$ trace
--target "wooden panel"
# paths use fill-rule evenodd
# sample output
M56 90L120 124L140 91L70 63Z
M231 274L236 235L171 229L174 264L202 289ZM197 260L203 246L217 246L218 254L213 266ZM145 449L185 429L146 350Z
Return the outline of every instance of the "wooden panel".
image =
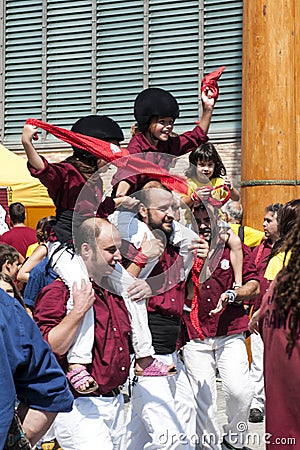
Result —
M299 52L296 41L296 35L299 42L296 30L296 23L299 31L299 19L300 3L295 0L254 0L244 1L243 34L242 137L242 187L242 199L245 211L244 223L248 225L257 226L264 214L264 209L267 204L279 201L285 202L299 195L299 187L282 184L289 180L293 181L299 178L299 130L299 104L297 100L299 85L294 79L299 80L299 67L297 67ZM255 186L254 179L262 184L268 180L278 180L278 186L259 185Z

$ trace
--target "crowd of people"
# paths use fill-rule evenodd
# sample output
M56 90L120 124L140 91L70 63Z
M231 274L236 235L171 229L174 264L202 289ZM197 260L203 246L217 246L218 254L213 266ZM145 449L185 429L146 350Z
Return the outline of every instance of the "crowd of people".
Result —
M37 125L25 123L22 139L30 173L46 186L56 208L56 216L41 218L35 231L25 226L25 209L19 202L9 206L11 229L0 236L0 366L3 394L0 398L0 448L13 448L12 441L27 440L28 447L85 450L100 448L107 450L176 449L247 449L247 427L240 429L240 423L266 421L266 432L271 434L269 447L276 442L278 448L296 448L300 438L297 411L298 390L291 384L286 395L286 373L297 382L299 362L299 273L300 200L266 205L262 231L243 225L240 198L215 147L207 136L218 91L216 80L219 75L201 86L203 113L193 130L177 136L172 130L179 113L176 98L163 89L151 88L142 91L135 100L134 113L137 123L123 163L114 162L124 135L118 124L106 116L90 115L75 122L68 137L73 149L72 155L60 163L52 163L38 153L33 144L38 132ZM218 371L225 398L227 419L221 434L218 426L216 376ZM189 165L184 176L169 175L177 156L189 154ZM110 196L104 189L103 177L109 163L116 164ZM128 388L130 403L125 416L122 385ZM277 441L281 437L292 439L290 447ZM251 355L245 344L251 332Z

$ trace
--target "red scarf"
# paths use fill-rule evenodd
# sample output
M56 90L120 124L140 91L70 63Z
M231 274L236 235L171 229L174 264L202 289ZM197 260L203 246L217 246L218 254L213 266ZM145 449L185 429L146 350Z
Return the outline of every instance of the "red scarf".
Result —
M135 155L130 155L127 149L122 148L114 144L103 141L102 140L70 131L30 117L25 123L39 127L50 133L65 142L88 152L108 162L112 162L116 167L128 169L128 177L138 173L142 173L147 175L151 178L159 181L172 191L188 195L188 188L186 180L179 176L170 173L166 170L151 162L145 160Z
M223 72L226 66L221 66L220 68L212 72L205 76L204 77L201 84L201 91L203 91L207 92L208 90L212 91L212 98L217 99L219 92L219 88L217 82L218 78L219 79Z
M194 295L192 301L190 316L191 322L194 327L197 331L201 340L204 340L204 336L200 326L198 314L198 304L200 296L200 290L201 288L199 280L200 273L203 265L203 260L199 258L195 258L192 268L192 280L194 287Z

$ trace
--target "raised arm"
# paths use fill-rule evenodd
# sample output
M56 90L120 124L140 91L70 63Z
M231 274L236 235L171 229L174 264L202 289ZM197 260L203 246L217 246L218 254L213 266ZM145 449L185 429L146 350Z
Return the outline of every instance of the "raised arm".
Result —
M45 245L39 245L34 251L25 261L21 267L17 275L17 280L23 282L27 283L29 279L30 272L37 264L43 260L43 258L47 256L47 249Z
M36 126L25 124L22 135L22 143L28 159L28 161L32 167L33 167L37 170L40 170L44 168L44 163L42 159L38 154L32 143L33 138L36 134L38 130Z
M212 114L214 109L215 102L216 100L212 96L212 92L208 90L207 92L203 91L201 92L201 96L202 106L203 110L202 115L199 121L199 125L206 134L207 134L210 126Z

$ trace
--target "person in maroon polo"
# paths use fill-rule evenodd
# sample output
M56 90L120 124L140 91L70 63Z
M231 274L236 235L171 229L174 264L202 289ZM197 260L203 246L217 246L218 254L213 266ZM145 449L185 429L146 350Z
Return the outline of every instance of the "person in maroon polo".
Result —
M269 261L269 256L273 247L279 236L279 231L277 217L282 205L281 203L275 203L267 206L265 210L265 214L263 224L264 231L266 239L263 240L262 243L253 249L253 255L260 279L260 295L251 300L251 304L253 304L253 312L255 312L260 306L262 298L269 287L269 282L264 276L267 265ZM265 392L264 391L263 364L263 342L259 333L253 333L251 336L251 348L252 360L250 368L250 375L254 388L254 396L251 405L249 417L249 422L258 423L263 421L264 413Z
M75 400L73 409L70 413L58 415L54 425L54 432L61 447L65 450L73 450L99 448L122 448L124 437L124 412L123 397L118 387L126 382L129 371L130 360L129 351L129 343L130 325L127 310L123 299L101 288L103 278L111 274L117 262L121 260L119 249L121 242L121 238L117 229L105 219L97 218L91 218L85 220L79 227L74 229L74 238L75 244L85 264L91 283L82 282L81 289L77 289L76 282L73 287L74 301L74 307L66 316L66 307L69 294L68 289L62 281L57 280L43 289L37 299L34 311L34 317L45 339L49 344L63 368L67 368L67 353L75 337L83 317L89 309L93 308L95 320L93 355L92 362L88 368L89 372L99 385L97 390L87 395L79 394L74 391Z
M300 217L298 213L295 225L290 230L286 237L284 252L291 255L286 265L279 273L262 300L260 312L262 337L264 342L264 370L266 394L266 449L290 450L299 448L300 437L299 416L300 391L299 387L300 377L299 369L300 365L300 323L299 318L300 304L300 279L299 275L300 253Z
M247 422L253 391L250 381L248 360L245 343L245 333L248 329L249 320L243 305L243 301L257 294L259 286L257 274L251 250L243 244L243 285L235 290L230 290L234 280L234 275L230 260L229 249L227 245L223 248L219 241L218 212L210 205L202 204L193 211L200 231L209 241L216 243L210 248L209 265L206 278L201 287L198 299L198 314L199 324L205 339L200 339L198 331L193 326L188 313L184 313L183 319L186 327L189 341L183 348L184 361L197 404L197 414L196 433L200 442L199 448L204 449L208 448L213 450L242 448L246 449L243 444L247 427ZM227 424L223 427L225 436L221 444L217 419L216 378L216 367L219 371L226 400ZM239 423L243 423L243 429L240 427Z
M12 226L10 230L1 235L0 242L10 245L13 247L25 258L28 246L32 244L37 242L36 234L36 230L26 226L24 222L25 222L25 208L23 204L19 202L14 202L9 207L9 211L10 219Z

